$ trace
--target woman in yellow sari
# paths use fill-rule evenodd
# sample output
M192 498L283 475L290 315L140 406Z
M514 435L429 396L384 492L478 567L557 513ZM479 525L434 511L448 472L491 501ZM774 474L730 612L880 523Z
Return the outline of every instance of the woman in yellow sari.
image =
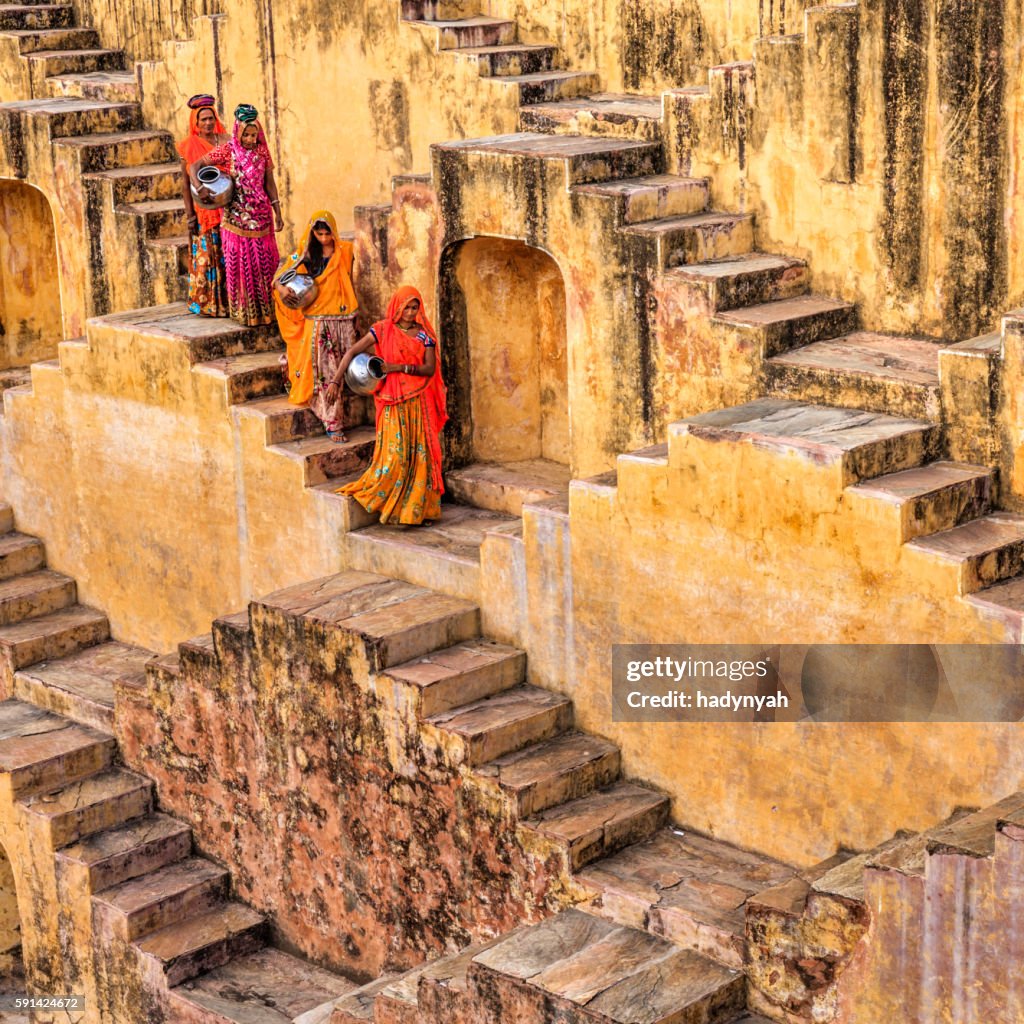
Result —
M344 442L344 401L338 388L327 398L327 386L334 377L345 351L355 340L355 314L358 304L352 284L353 242L340 238L334 216L328 210L317 210L310 219L296 251L283 261L275 276L275 308L280 332L287 346L287 370L290 403L308 406L323 422L330 438L339 443ZM290 308L282 299L277 283L289 269L314 277L318 288L317 296L311 304L303 309Z

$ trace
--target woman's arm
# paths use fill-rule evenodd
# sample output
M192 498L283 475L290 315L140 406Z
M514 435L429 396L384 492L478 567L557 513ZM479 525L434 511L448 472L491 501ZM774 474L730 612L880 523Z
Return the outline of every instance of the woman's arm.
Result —
M350 363L355 356L369 351L374 348L377 342L377 337L370 331L349 348L343 355L337 371L327 387L328 395L328 400L333 400L329 390L339 388L344 380L345 374Z
M188 227L191 235L198 234L198 218L195 209L190 184L189 169L183 158L181 162L182 184L182 197L185 208Z
M209 158L209 153L191 164L188 169L188 176L192 184L196 189L197 193L201 194L205 187L198 181L197 174L200 169L207 166L213 166L213 162Z
M385 363L385 372L401 372L413 376L432 377L436 370L436 346L431 345L425 348L424 360L423 364L395 364Z
M275 230L279 232L283 230L284 226L278 192L272 169L269 162L265 172L264 184L265 190L270 199L274 211L275 223Z

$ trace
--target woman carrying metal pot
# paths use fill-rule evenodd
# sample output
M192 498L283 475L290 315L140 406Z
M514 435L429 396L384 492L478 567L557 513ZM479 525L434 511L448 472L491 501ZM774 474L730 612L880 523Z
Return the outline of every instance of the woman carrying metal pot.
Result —
M345 401L339 389L335 389L328 400L327 386L336 373L345 351L355 340L355 314L358 304L352 284L353 247L351 241L340 238L335 218L329 210L318 210L311 217L295 252L284 260L274 277L274 303L280 332L286 344L286 370L291 404L308 406L324 424L329 437L338 444L345 441Z
M190 98L187 104L191 112L189 135L178 143L176 148L182 159L183 195L190 237L189 311L200 316L228 317L228 308L220 228L222 210L203 208L194 202L188 171L189 166L229 139L215 109L213 96L200 94Z
M328 397L338 393L349 365L355 356L376 349L387 375L381 388L374 395L376 410L376 441L371 464L359 479L337 491L352 496L369 512L379 513L381 523L417 524L440 517L440 499L443 492L440 433L447 421L445 386L441 374L437 336L424 310L422 297L414 287L402 286L391 299L384 319L374 324L369 333L346 352L328 390Z

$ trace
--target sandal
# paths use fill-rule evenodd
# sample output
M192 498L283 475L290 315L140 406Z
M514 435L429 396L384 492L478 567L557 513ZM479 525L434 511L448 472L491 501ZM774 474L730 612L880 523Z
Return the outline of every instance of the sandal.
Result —
M343 444L348 442L348 437L342 429L337 431L327 431L327 436L332 443L339 444Z

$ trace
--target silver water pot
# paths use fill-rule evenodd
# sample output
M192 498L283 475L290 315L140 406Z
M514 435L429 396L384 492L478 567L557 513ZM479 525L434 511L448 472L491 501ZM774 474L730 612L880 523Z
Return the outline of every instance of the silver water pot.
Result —
M283 273L276 284L283 303L291 309L304 309L314 302L318 294L318 286L314 278L307 274L301 273L295 270L290 270Z
M226 207L232 198L234 189L234 182L229 174L215 166L207 166L200 169L196 175L202 186L212 194L201 196L193 185L192 190L193 203L201 208L208 210L220 209Z
M385 363L380 357L365 353L361 353L352 359L346 371L345 378L346 383L353 392L360 395L371 395L380 389L386 377L386 373L384 369Z

